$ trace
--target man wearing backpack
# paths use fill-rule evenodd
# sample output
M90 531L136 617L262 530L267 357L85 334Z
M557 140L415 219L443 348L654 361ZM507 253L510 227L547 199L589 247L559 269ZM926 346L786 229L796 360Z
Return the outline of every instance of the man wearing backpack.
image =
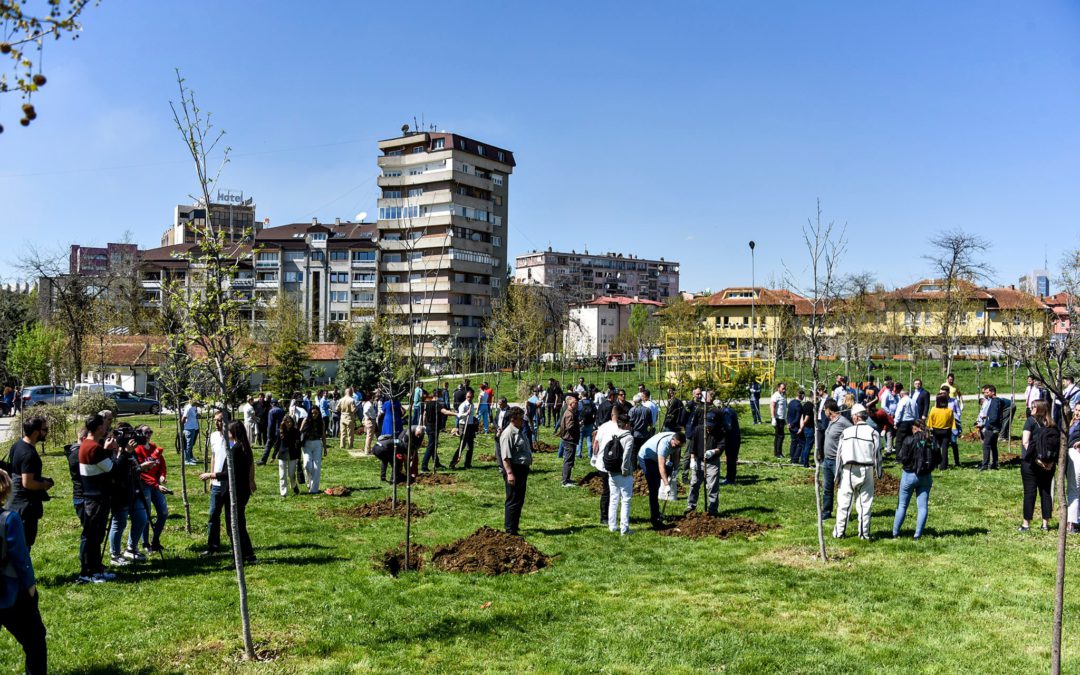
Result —
M851 408L852 426L844 430L841 436L837 452L837 481L839 485L837 500L837 511L833 538L844 538L852 501L855 500L858 515L860 539L869 540L871 511L875 490L875 479L882 475L881 443L879 433L866 424L867 412L864 406L857 404Z
M983 471L990 469L998 470L998 441L1003 423L1003 403L996 395L996 386L987 384L983 388L984 401L975 425L980 430L983 446L983 461L978 470Z
M601 496L601 520L607 524L610 531L614 533L618 530L624 536L632 533L629 526L630 502L633 490L633 457L634 443L630 428L630 417L625 413L617 409L611 419L600 426L596 432L596 445L598 449L593 463L605 478L606 486L605 494Z
M596 410L593 400L587 396L583 396L578 403L578 415L581 427L580 436L580 440L577 452L579 459L582 455L583 450L587 460L592 457L592 440L596 426Z
M898 538L900 528L904 521L913 494L915 494L918 512L914 540L920 539L928 516L929 495L933 483L932 470L942 462L942 452L938 443L927 434L920 420L914 424L912 433L905 440L903 445L898 449L896 458L903 468L900 484L898 500L892 531L892 538Z

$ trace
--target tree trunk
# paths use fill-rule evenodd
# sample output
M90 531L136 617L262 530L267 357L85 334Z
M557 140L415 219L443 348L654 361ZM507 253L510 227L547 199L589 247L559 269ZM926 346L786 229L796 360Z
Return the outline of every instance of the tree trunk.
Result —
M813 350L812 370L813 390L812 398L814 407L814 414L813 418L815 443L814 452L815 467L814 472L814 482L819 552L823 564L828 561L824 535L824 526L822 517L821 468L818 458L818 450L816 446L818 417L818 394L819 374L817 362L816 346Z
M240 609L244 647L244 658L250 660L255 658L247 599L247 592L243 556L240 543L240 534L238 517L239 513L236 488L237 484L235 473L234 450L230 448L226 454L228 465L229 495L231 519L230 534L240 600Z
M181 479L182 501L185 513L185 529L188 534L192 534L190 503L188 497L186 477L186 468L185 451L186 445L182 430L182 425L179 410L179 404L177 403L178 410L176 416L177 434L176 432L177 446L180 451L180 469Z
M1057 484L1058 500L1060 511L1059 515L1054 613L1053 618L1052 651L1052 675L1060 675L1061 663L1062 621L1066 563L1066 548L1068 513L1068 509L1066 497L1066 465L1068 460L1067 433L1061 433L1060 438ZM1068 413L1063 411L1063 419L1068 426Z

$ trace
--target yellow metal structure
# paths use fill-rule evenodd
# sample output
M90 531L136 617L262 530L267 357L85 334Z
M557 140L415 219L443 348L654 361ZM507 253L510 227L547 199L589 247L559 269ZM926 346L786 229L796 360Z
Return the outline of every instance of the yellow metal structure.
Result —
M684 330L664 328L662 332L662 359L664 363L665 379L672 383L676 383L685 378L690 380L709 379L719 382L730 381L740 369L749 368L755 372L762 383L771 381L775 374L775 361L754 356L749 340L726 337L720 331L707 327L701 327L691 330Z

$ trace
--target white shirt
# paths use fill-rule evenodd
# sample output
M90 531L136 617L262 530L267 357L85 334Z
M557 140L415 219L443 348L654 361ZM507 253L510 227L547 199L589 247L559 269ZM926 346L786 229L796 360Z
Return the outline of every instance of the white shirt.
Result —
M838 404L842 403L844 396L848 393L846 387L839 385L834 388L831 396Z
M592 449L593 453L590 458L590 464L600 472L608 472L603 464L603 450L611 439L620 434L626 435L620 440L623 446L624 452L632 452L633 448L633 439L632 434L629 429L621 429L615 421L609 421L599 426L596 432L596 443L593 444Z
M308 416L308 414L302 405L294 405L290 410L290 414L293 416L294 420L298 423L300 422Z
M243 415L245 425L251 424L253 420L254 410L253 406L246 402L240 406L239 410Z
M606 400L606 391L599 391L593 396L594 405L599 407L604 400Z
M474 406L472 402L465 400L458 406L458 420L457 418L458 425L465 425L471 423L471 419L473 416L474 410Z
M373 401L368 400L363 402L363 408L362 413L365 418L370 420L373 422L377 420L378 413L378 409Z
M212 473L218 473L224 471L227 457L227 440L223 433L218 431L213 431L210 437L210 444L212 452ZM211 484L220 486L221 482L215 478L211 480Z
M656 426L659 414L659 406L651 399L642 403L643 406L649 409L651 416L653 426Z
M184 425L184 429L197 431L200 427L199 426L197 407L187 403L183 411Z
M770 399L772 405L774 422L775 424L775 420L785 420L786 412L786 397L778 391L773 393Z

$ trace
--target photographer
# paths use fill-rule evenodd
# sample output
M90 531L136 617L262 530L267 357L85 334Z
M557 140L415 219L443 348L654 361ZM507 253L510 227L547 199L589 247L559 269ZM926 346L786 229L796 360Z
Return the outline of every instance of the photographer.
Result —
M135 447L135 457L143 468L140 477L142 481L141 489L144 508L152 504L156 514L153 524L151 538L149 525L145 526L141 533L144 546L148 552L159 552L163 550L160 544L160 535L164 528L169 513L165 495L172 493L165 485L167 471L163 450L151 442L152 430L149 426L143 425L136 430L144 442ZM132 535L139 536L133 527L129 536L129 549L135 549Z
M85 426L88 434L79 447L78 455L83 497L83 536L85 544L80 554L81 570L77 582L82 583L99 583L116 579L114 574L105 572L102 562L102 545L109 521L109 504L112 493L112 481L118 467L113 460L113 454L118 448L116 438L105 439L105 421L99 413L87 419Z
M39 415L23 421L23 437L12 446L9 457L13 490L5 508L19 514L23 522L27 549L31 548L35 542L38 530L38 523L43 514L43 502L49 499L47 491L55 485L52 478L41 478L42 460L36 449L37 444L46 440L48 429L47 420Z
M118 424L113 436L117 444L117 450L114 459L115 469L112 499L112 518L108 535L111 557L111 565L116 566L126 566L132 562L145 560L145 556L138 552L139 539L148 522L148 514L145 501L142 496L140 474L143 469L152 466L152 462L139 463L135 456L135 451L138 445L145 443L146 439L137 435L131 425L125 422ZM130 515L131 531L134 536L129 535L127 548L122 548L124 531Z

